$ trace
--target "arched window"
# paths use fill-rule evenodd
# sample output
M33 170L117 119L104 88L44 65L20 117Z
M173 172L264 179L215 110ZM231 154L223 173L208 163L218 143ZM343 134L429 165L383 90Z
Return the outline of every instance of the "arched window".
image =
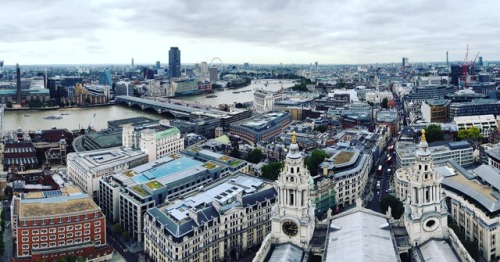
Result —
M300 167L297 167L297 173L300 173Z
M294 172L294 168L292 167L290 168L292 175Z

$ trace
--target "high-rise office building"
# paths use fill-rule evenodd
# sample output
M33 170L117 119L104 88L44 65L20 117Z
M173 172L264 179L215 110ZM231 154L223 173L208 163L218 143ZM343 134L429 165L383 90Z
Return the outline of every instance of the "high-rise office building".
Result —
M219 75L218 68L216 67L210 67L209 70L209 78L211 82L214 82L219 80Z
M409 65L409 58L407 57L403 57L402 60L402 66L404 67L408 67Z
M204 75L205 74L208 72L208 63L206 61L202 61L201 64L201 71Z
M132 58L131 61L131 66L134 67L134 58Z
M112 86L112 82L113 83L110 71L108 68L105 68L104 71L99 74L99 84L102 85L107 85Z
M161 65L160 61L156 61L156 69L161 69Z
M21 102L21 76L19 64L16 64L16 83L17 93L16 102L19 104L21 104L22 100Z
M180 51L178 47L171 47L169 51L169 75L171 78L180 77L181 75L181 55Z

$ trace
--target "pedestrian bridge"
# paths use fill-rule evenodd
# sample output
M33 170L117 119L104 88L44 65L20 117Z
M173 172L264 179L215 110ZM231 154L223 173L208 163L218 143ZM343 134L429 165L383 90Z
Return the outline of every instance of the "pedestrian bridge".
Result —
M141 109L153 109L159 113L159 114L167 112L177 117L183 117L188 116L196 112L203 112L204 110L200 108L192 107L185 104L178 100L170 101L170 99L161 99L156 100L140 98L131 96L117 96L115 100L118 103L122 103L126 104L130 107L135 105L141 107Z

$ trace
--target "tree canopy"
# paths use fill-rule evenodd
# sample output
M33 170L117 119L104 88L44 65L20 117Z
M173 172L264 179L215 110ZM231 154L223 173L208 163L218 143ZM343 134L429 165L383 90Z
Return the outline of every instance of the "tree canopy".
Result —
M393 195L388 194L383 197L380 201L380 206L381 212L385 214L387 212L389 205L391 208L391 214L395 219L399 219L402 215L404 212L404 207L402 202Z
M240 158L241 156L241 154L238 148L237 147L233 147L230 153L229 152L229 156L236 158Z
M305 162L307 167L310 172L311 176L316 176L318 172L318 167L324 160L324 159L328 157L328 154L323 150L317 149L311 152L311 156L307 158Z
M314 130L319 132L323 133L329 128L325 125L319 125L315 127Z
M113 226L112 230L114 233L121 234L123 232L123 228L121 224L117 223L114 225Z
M263 168L261 169L262 173L262 177L271 180L277 180L280 172L283 168L284 167L283 163L277 162L271 162L261 167Z
M263 157L264 159L264 155L262 152L259 148L257 148L248 153L247 157L244 159L247 161L255 164L260 162Z
M381 102L381 107L387 109L388 107L388 99L386 96Z
M426 133L425 135L426 137L427 142L429 143L437 141L441 141L444 140L444 135L440 125L435 124L431 124L425 129Z
M474 126L467 129L465 129L459 130L458 134L458 138L461 140L466 139L475 139L475 140L483 138L478 127L476 127Z

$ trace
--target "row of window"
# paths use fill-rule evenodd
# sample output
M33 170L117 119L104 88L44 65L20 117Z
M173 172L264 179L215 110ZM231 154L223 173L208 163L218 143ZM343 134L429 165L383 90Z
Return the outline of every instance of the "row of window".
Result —
M31 242L35 242L39 241L39 238L42 241L46 241L47 239L51 240L55 240L56 239L56 235L52 235L48 236L44 235L46 236L35 236L31 237ZM59 234L57 237L58 239L71 238L73 237L73 233L71 232L72 233L63 234ZM82 236L82 232L83 231L76 231L74 234L75 237L79 237ZM30 238L26 237L22 237L21 242L30 242ZM96 228L93 232L97 234L101 232L101 230L100 228ZM85 230L83 233L85 235L90 235L90 230Z
M33 229L31 233L33 235L38 235L39 233L43 235L49 233L53 234L54 233L58 232L73 231L73 227L72 225L70 226L63 227L44 229ZM83 225L79 224L74 226L75 230L82 230L82 226ZM25 236L29 235L29 230L22 230L22 235ZM95 227L99 227L101 225L101 221L95 221L94 224ZM85 223L83 226L86 229L90 228L91 223ZM96 233L100 232L100 228L96 228Z
M51 247L69 245L78 244L82 243L82 239L82 238L78 238L73 240L74 239L66 240L67 241L62 240L57 242L41 243L35 243L31 245L32 246L31 248L34 249L44 248ZM96 245L100 245L101 244L100 235L97 235L95 239ZM23 244L21 248L24 250L29 250L31 246L28 244ZM84 237L83 242L88 242L90 241L90 237Z

